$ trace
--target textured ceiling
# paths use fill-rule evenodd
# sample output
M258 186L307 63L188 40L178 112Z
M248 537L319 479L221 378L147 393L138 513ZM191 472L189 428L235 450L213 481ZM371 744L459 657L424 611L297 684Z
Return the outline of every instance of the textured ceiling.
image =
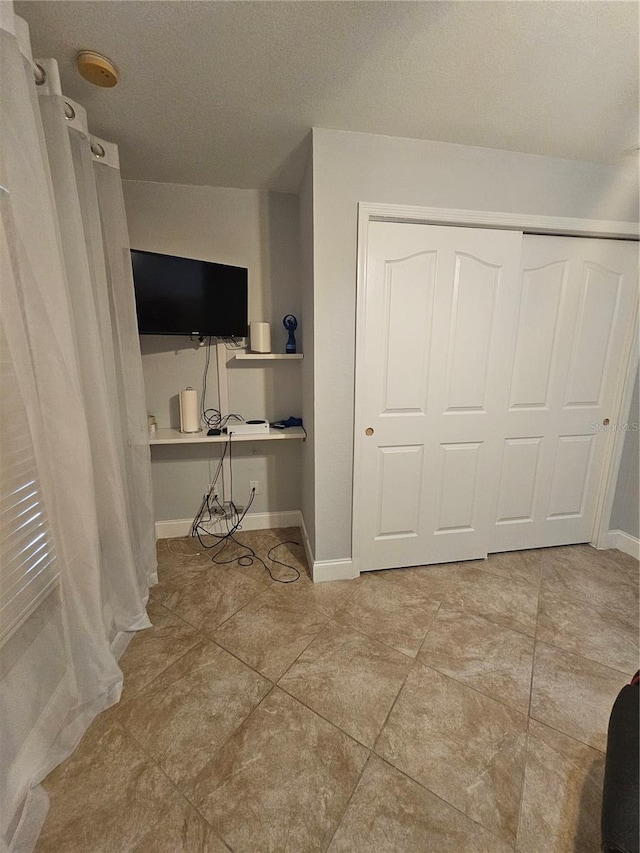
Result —
M316 2L312 0L285 2L192 2L188 0L127 0L123 2L73 2L69 0L15 2L16 11L29 22L35 56L58 59L65 93L86 106L94 133L119 143L123 176L143 180L239 187L295 190L303 144L312 126L450 142L600 162L618 163L623 151L638 143L638 4L634 2L563 2L365 2ZM79 77L72 60L80 48L94 49L111 57L122 73L116 89L98 90Z

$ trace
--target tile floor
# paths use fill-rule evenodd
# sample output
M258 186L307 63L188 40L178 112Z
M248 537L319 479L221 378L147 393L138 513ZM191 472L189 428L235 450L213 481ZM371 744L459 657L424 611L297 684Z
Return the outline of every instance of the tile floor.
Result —
M73 756L45 780L52 805L37 848L38 853L217 853L221 851L367 853L596 853L599 849L599 814L608 715L616 694L638 667L638 563L618 551L599 552L585 545L490 556L487 561L369 573L354 580L314 586L307 576L303 547L284 544L274 556L300 566L304 576L292 586L273 583L262 567L214 566L193 540L164 540L158 544L160 583L152 589L149 613L154 626L136 636L121 659L125 680L122 701L96 719ZM240 537L262 554L280 540L300 541L298 529L246 532Z

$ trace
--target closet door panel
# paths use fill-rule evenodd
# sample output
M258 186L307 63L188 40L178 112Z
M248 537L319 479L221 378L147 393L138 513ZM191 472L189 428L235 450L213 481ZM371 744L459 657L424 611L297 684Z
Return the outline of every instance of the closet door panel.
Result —
M417 537L420 533L420 513L421 487L423 475L423 445L413 446L392 446L379 448L379 478L377 496L379 502L378 511L377 538Z
M507 404L516 327L517 290L521 237L520 233L409 224L376 222L369 225L364 321L358 325L359 355L357 367L356 478L354 493L354 552L359 555L362 570L464 560L486 556L498 498L498 471L503 447L498 425Z
M593 453L594 435L558 436L555 455L553 479L551 483L547 520L574 518L582 518L588 497L587 487Z
M558 333L558 317L567 279L568 269L566 263L559 262L545 265L536 269L525 270L522 277L522 296L510 399L510 408L548 408L553 357Z
M435 285L436 252L424 252L389 263L386 270L383 295L385 320L383 327L382 389L383 413L394 414L414 412L423 414L426 405L429 362L429 345ZM425 329L427 333L420 335L408 334L408 330L417 327ZM407 370L408 363L415 365L415 370Z
M613 344L612 333L623 282L623 274L599 266L590 262L584 262L579 280L579 310L574 335L574 343L569 366L569 375L566 389L565 406L596 407L600 405L609 354Z
M508 406L502 428L507 445L514 449L519 443L540 435L539 452L534 471L527 454L505 453L502 458L500 503L491 540L490 552L586 542L592 538L597 499L610 435L605 420L615 429L613 412L624 377L624 358L632 330L638 263L638 244L621 241L524 235L520 281L520 315ZM525 516L521 510L525 492L532 494L533 510Z
M479 229L379 222L370 224L364 301L358 328L357 403L354 509L354 553L360 557L362 570L475 559L491 552L585 542L591 538L609 436L605 422L614 418L633 321L638 261L637 244L620 241L538 236Z
M498 292L500 287L502 270L501 266L489 264L476 257L456 252L454 262L454 274L452 292L452 308L447 371L447 392L444 412L486 411L485 404L489 386L490 355L494 330Z
M497 524L532 521L536 491L542 436L509 439L505 439L502 461L497 519Z
M435 534L448 534L474 530L480 527L479 516L480 505L478 491L478 481L479 453L482 443L440 444L441 453L438 521Z

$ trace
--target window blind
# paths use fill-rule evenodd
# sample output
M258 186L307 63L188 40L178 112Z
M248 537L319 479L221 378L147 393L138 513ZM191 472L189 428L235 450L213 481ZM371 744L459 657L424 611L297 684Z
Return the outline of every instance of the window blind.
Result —
M43 501L35 456L26 414L13 364L10 358L4 330L0 324L0 606L0 646L17 629L50 591L58 577L54 548Z

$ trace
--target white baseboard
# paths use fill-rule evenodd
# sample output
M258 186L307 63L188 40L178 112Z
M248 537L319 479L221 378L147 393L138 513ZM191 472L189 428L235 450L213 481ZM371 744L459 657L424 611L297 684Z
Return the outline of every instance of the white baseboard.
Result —
M309 537L302 511L300 511L299 516L300 521L299 521L308 564L313 576L313 568L315 560Z
M620 530L613 530L608 532L607 543L607 547L617 549L633 557L640 561L640 539Z
M281 527L301 526L301 513L297 510L291 511L255 513L250 513L245 516L242 525L242 530L258 530ZM188 536L194 519L178 519L174 520L157 521L155 525L156 539L173 538ZM220 525L219 533L224 533L224 521Z
M300 511L300 524L308 563L310 567L313 581L317 583L348 579L351 579L359 576L359 572L356 567L354 561L350 559L338 560L316 561L314 556L304 518Z
M313 561L312 576L314 582L323 582L357 578L360 574L353 560L348 559L344 560Z
M178 519L176 520L170 520L156 521L155 526L156 540L168 538L175 538L188 535L194 519Z

